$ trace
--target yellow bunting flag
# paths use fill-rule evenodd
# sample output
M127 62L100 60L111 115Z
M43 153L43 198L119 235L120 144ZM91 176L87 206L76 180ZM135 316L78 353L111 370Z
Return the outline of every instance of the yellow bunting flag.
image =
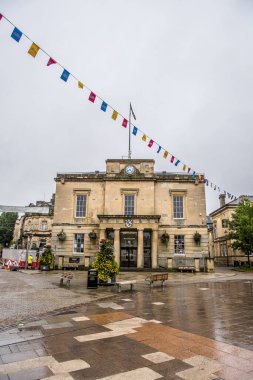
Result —
M142 140L145 141L146 141L147 137L146 134L143 134Z
M199 180L201 180L201 175L199 173L198 178L199 176Z
M116 120L118 116L118 112L114 110L112 115L112 119L115 120Z
M168 151L165 151L163 157L166 158L167 158L168 154Z
M84 85L82 82L78 81L78 87L82 89L83 89Z
M186 169L186 165L184 163L183 167L183 171L187 170Z
M40 49L39 46L34 43L32 43L32 44L29 50L28 51L28 55L29 53L32 57L36 57L37 54Z

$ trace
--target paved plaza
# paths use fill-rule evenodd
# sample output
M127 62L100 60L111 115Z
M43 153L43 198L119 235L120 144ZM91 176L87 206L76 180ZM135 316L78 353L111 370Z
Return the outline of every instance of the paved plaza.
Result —
M0 354L0 380L73 379L110 379L115 380L148 379L182 379L201 380L208 379L253 380L253 305L252 301L253 287L253 275L223 269L214 274L169 274L169 282L163 289L158 285L150 289L145 280L146 273L120 273L122 279L137 278L136 290L132 293L128 290L117 293L113 287L101 288L93 290L86 290L86 273L75 272L70 291L58 286L59 274L6 273L0 272L2 304L1 311ZM15 320L13 312L19 300L19 314ZM6 288L9 289L9 303L13 304L8 310ZM26 305L34 302L34 310ZM43 302L47 305L43 311ZM10 319L8 328L8 314ZM55 305L51 302L55 299Z

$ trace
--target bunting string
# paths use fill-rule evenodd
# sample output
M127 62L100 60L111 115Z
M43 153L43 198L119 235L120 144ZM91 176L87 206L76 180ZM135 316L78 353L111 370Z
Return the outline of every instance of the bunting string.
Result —
M143 142L147 143L147 148L152 148L156 145L156 153L159 154L163 152L164 159L170 158L170 163L177 167L181 167L184 172L191 174L192 178L199 182L204 183L208 187L220 193L224 193L231 201L235 201L238 197L224 190L222 192L221 188L208 179L204 175L198 174L189 166L163 147L146 133L132 123L129 126L129 120L103 99L85 84L69 71L59 62L54 59L49 53L35 43L30 37L15 26L7 17L0 13L0 23L3 19L13 26L13 30L10 37L18 43L20 42L21 38L25 37L32 43L27 53L34 58L41 52L43 53L48 57L47 66L56 65L60 66L63 70L60 78L66 83L71 76L77 83L77 88L82 89L80 90L87 89L90 93L88 99L91 103L95 103L97 99L101 102L100 111L107 112L109 108L112 112L111 118L115 121L121 118L122 120L122 127L127 128L128 124L133 135L136 136L140 135ZM252 208L253 203L246 201Z

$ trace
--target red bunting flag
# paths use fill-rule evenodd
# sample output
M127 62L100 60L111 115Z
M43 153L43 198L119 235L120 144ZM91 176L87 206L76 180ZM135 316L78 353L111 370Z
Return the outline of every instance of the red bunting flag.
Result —
M3 16L0 12L0 20L1 20Z
M175 158L172 154L172 156L170 162L173 163Z
M192 168L188 167L188 173L190 173L191 169Z
M56 61L52 58L50 57L48 61L47 66L49 66L53 64L56 64Z
M151 138L148 144L148 147L151 148L154 142Z
M128 123L128 120L124 118L122 125L122 126L126 128Z
M96 98L96 94L92 92L91 91L89 98L89 102L90 100L93 104Z

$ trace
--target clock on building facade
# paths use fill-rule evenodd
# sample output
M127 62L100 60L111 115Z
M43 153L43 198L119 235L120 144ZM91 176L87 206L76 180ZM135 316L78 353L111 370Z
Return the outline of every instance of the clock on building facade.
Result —
M126 174L131 175L135 174L136 170L134 166L130 165L127 165L125 168L125 172Z

